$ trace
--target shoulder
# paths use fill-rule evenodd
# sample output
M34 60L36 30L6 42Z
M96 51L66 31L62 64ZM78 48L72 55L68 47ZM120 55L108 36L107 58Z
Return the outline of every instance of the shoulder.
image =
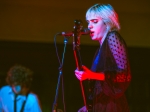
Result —
M34 102L33 103L38 101L38 97L34 92L33 94L32 92L28 94L28 98L26 99L30 102Z
M107 36L107 40L110 39L116 39L121 38L121 35L116 31L112 31L108 33Z
M30 99L34 100L32 99L36 100L37 99L37 95L36 94L31 92L31 93L28 94L28 100L32 100Z
M37 112L41 112L40 109L41 111L40 107L40 103L37 95L36 94L31 92L31 93L28 94L26 105L27 108Z
M1 87L0 92L0 97L4 97L2 98L7 97L8 97L9 93L12 91L11 87L7 85L8 86L5 86Z
M108 39L106 40L110 43L117 43L115 44L121 43L125 43L124 39L122 37L119 32L115 31L111 31L113 32L109 32L106 38Z
M106 38L108 39L106 39L109 46L112 47L112 46L115 47L126 47L127 46L126 43L120 34L116 31L111 31L113 32L109 32Z
M11 90L11 87L8 85L1 87L0 91L1 93Z
M29 93L27 97L26 102L25 108L26 112L30 111L31 112L41 112L40 102L39 101L36 94L32 93Z

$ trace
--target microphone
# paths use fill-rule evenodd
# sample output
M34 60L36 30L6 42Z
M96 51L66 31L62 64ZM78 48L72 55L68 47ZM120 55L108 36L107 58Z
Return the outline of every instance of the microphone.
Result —
M74 32L73 31L71 32L63 32L59 33L59 35L64 36L73 36ZM82 34L80 35L88 35L90 32L91 31L87 28L83 29L82 29L80 33Z

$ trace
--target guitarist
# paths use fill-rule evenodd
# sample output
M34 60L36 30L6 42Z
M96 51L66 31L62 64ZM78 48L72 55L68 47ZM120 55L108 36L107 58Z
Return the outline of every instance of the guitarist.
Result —
M92 99L92 112L129 112L129 109L125 94L124 94L129 85L131 78L130 69L126 44L124 40L119 33L120 27L117 13L115 11L111 5L109 4L95 4L87 10L86 15L86 20L88 24L88 27L90 31L90 36L92 40L98 41L100 46L98 48L95 54L95 56L90 70L86 66L82 66L82 70L75 69L75 76L81 81L85 80L89 80L91 86L93 87L89 88L90 92L91 90L89 98ZM88 112L86 106L84 106L77 112Z
M31 88L32 79L33 73L30 69L25 67L21 65L13 65L9 70L6 77L6 83L7 81L8 85L3 86L0 91L0 112L42 112L37 95L31 92L30 88Z

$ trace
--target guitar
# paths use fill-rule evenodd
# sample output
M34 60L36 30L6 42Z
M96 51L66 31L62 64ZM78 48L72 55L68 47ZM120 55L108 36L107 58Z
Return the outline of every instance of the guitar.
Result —
M82 21L80 20L75 20L74 23L74 29L73 34L74 32L73 41L73 46L74 56L76 64L78 70L82 70L82 62L80 54L80 41L81 31L83 26L82 25ZM85 97L85 95L83 85L81 80L80 83L83 99L85 107L86 105L87 112L92 112L92 105L90 100L89 102L89 99ZM89 90L91 90L90 87Z

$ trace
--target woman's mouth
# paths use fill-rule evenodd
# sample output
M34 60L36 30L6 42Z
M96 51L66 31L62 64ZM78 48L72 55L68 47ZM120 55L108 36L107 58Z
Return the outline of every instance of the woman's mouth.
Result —
M92 37L94 35L94 31L90 31L90 36Z

